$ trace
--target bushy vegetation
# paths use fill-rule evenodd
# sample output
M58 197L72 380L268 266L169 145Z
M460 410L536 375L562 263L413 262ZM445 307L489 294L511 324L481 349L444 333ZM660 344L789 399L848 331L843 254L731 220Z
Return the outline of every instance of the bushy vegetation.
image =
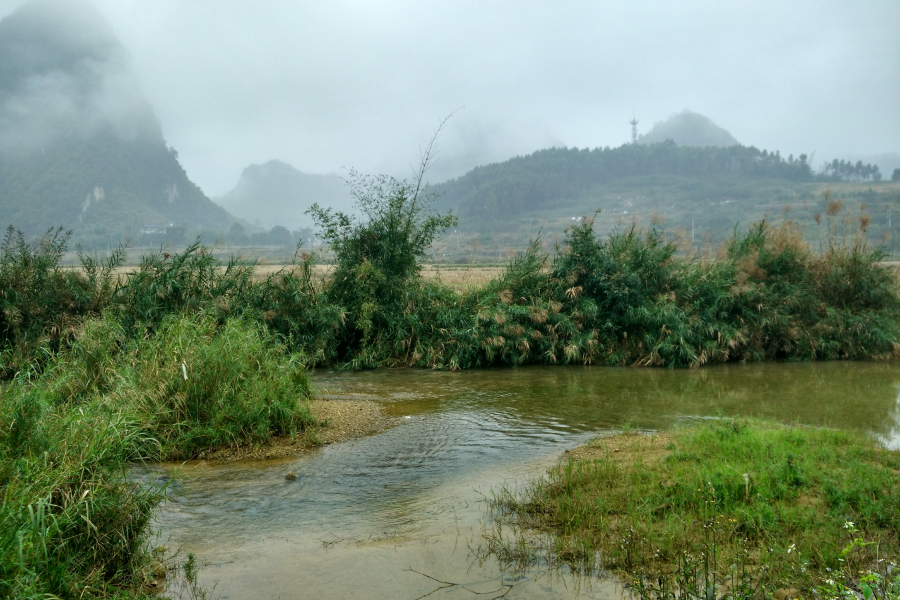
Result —
M769 598L779 587L803 598L812 591L824 598L847 597L851 588L867 598L900 598L900 579L895 568L900 559L900 493L896 473L900 465L900 454L879 448L870 439L849 433L742 421L718 421L653 437L632 433L599 439L574 453L576 457L554 468L522 497L504 490L493 501L502 528L492 541L492 550L510 562L562 561L582 569L611 569L627 577L641 598ZM548 532L549 538L502 535L503 523Z
M264 442L274 435L298 433L314 424L308 410L309 381L299 357L293 356L259 324L239 318L228 318L220 326L214 317L202 313L192 316L172 315L162 320L157 331L145 337L129 339L120 323L113 317L86 320L70 345L41 373L23 372L3 390L0 399L0 479L4 498L0 511L0 597L95 597L142 591L158 561L146 552L149 518L162 497L161 489L128 481L125 468L133 461L198 457L216 447Z
M89 255L80 254L82 269L77 271L60 268L60 259L65 252L69 235L60 228L51 230L35 241L28 241L22 232L10 226L5 233L0 251L0 379L10 378L30 361L39 361L61 348L72 336L85 316L99 314L111 297L115 289L113 271L121 262L123 254L120 248L106 261L101 262Z
M569 229L561 246L551 257L536 243L510 262L501 276L480 288L459 292L421 277L419 269L429 245L453 220L430 212L417 187L391 180L362 180L357 195L364 218L357 222L342 214L314 211L337 256L333 272L323 280L314 280L311 257L303 254L295 264L262 280L253 279L253 266L223 265L198 242L173 256L162 252L146 255L137 270L114 278L115 254L105 265L84 256L82 269L61 269L57 261L66 239L57 231L32 244L9 232L1 260L0 367L7 378L27 364L39 370L46 358L68 343L84 318L104 314L117 321L128 340L156 333L168 315L203 312L221 324L228 318L238 316L268 328L309 364L350 367L407 366L454 369L497 365L552 364L596 364L688 367L730 361L892 358L900 345L900 303L894 271L879 265L885 255L827 215L818 253L811 250L791 221L775 226L763 221L732 237L713 261L683 255L659 230L630 227L599 239L588 217Z
M414 183L399 181L390 177L367 177L351 173L351 189L363 218L355 220L343 212L333 213L314 204L310 211L336 256L335 271L324 293L330 304L342 307L344 323L337 340L337 357L349 361L355 366L375 366L394 357L385 356L385 350L397 351L397 337L421 296L422 286L420 274L421 265L436 237L456 222L452 216L429 213L429 206L435 198L423 193L420 176Z

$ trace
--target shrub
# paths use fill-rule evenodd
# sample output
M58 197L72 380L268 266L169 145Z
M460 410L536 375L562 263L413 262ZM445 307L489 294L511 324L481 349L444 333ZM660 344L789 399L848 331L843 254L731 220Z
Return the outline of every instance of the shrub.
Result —
M391 345L396 339L393 330L396 320L401 318L410 293L417 286L421 264L437 235L457 222L452 215L429 214L429 206L435 198L423 191L423 178L427 159L414 182L401 181L385 176L376 177L360 175L351 171L350 187L361 217L355 218L340 212L334 213L315 204L311 207L310 212L335 254L336 266L326 293L329 300L346 311L346 323L343 329L337 356L346 361L354 352L366 353L366 347L378 343Z
M64 269L59 265L72 232L65 232L60 228L48 231L44 236L33 242L27 241L22 232L9 226L0 247L0 379L11 377L29 362L63 347L77 329L83 317L99 314L115 288L114 269L122 264L124 253L120 247L105 261L99 261L93 257L79 253L81 269Z
M223 318L231 314L238 314L243 307L246 295L252 287L251 278L253 266L240 266L236 257L223 267L210 251L197 240L180 253L155 252L142 256L138 269L128 274L125 282L111 299L119 320L131 335L142 336L155 330L168 315L201 311L218 312Z

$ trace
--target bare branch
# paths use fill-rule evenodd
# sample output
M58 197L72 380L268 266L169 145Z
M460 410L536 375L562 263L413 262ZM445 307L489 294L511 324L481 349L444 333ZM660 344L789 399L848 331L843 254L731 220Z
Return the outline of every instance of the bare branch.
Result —
M442 131L449 120L458 112L465 107L459 107L441 120L432 137L426 147L424 153L420 152L418 169L412 168L413 172L415 185L412 197L412 205L416 204L420 193L424 185L424 177L427 171L431 166L438 153L437 141Z

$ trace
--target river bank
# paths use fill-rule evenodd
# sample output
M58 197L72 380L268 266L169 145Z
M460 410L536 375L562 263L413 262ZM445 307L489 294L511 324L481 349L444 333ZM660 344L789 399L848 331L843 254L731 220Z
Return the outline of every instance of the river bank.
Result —
M671 432L648 435L633 431L600 437L565 454L562 461L520 495L504 489L491 503L496 518L519 533L496 533L490 540L491 551L512 565L538 558L589 573L608 572L628 581L639 598L686 597L780 598L816 595L827 598L843 596L851 590L868 598L897 598L900 594L900 476L900 452L883 449L867 436L826 429L751 420L718 419L677 428Z
M820 253L811 252L795 224L756 224L724 245L721 259L711 264L678 255L676 245L658 230L627 229L599 240L589 218L572 227L553 257L537 241L486 284L458 289L423 276L423 260L439 232L453 223L451 216L429 216L408 185L363 178L359 202L373 208L370 219L345 228L343 216L318 212L337 262L327 278L316 278L313 257L300 254L294 267L259 279L236 259L223 266L199 241L177 255L162 251L143 256L140 267L121 280L116 270L124 258L124 248L104 259L82 255L82 269L60 268L68 237L59 229L34 242L10 228L0 253L0 377L6 381L0 397L0 479L4 500L0 538L0 594L105 596L139 588L146 569L148 525L164 495L164 486L133 487L127 477L134 464L216 458L230 461L303 452L325 431L311 409L310 369L359 370L381 367L420 367L451 372L498 366L577 365L700 367L715 364L853 359L890 361L900 355L900 296L894 275L879 265L883 251L866 247L863 236L848 235L826 211L829 240ZM350 433L363 433L370 425L347 426Z

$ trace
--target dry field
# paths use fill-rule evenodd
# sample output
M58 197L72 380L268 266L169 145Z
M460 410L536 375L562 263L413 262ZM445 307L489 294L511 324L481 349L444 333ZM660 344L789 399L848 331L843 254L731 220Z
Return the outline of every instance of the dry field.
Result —
M422 270L422 275L427 279L440 281L458 291L464 291L482 286L502 274L505 268L498 266L449 266L425 265ZM283 269L290 269L292 265L257 264L254 270L254 280L260 280ZM325 278L333 269L333 265L321 265L314 266L314 277L318 280ZM892 270L900 280L900 261L888 261L881 262L881 265ZM137 266L124 266L115 270L118 275L123 280L125 275L137 269Z
M422 275L427 279L438 280L459 291L464 291L476 287L482 286L492 279L498 277L505 269L497 266L449 266L425 265L422 270ZM253 279L260 280L283 269L290 269L292 265L281 265L264 264L255 266ZM314 265L314 275L316 279L320 280L327 276L333 269L333 265ZM124 266L114 270L121 281L127 274L136 270L138 266Z
M492 279L498 277L503 271L503 267L491 266L484 267L478 266L447 266L425 265L422 270L422 274L426 279L437 280L456 289L461 291L476 287L482 286ZM254 277L260 279L275 273L284 268L290 268L290 265L260 265L255 268ZM315 272L316 279L321 279L328 275L333 269L333 265L315 265Z

